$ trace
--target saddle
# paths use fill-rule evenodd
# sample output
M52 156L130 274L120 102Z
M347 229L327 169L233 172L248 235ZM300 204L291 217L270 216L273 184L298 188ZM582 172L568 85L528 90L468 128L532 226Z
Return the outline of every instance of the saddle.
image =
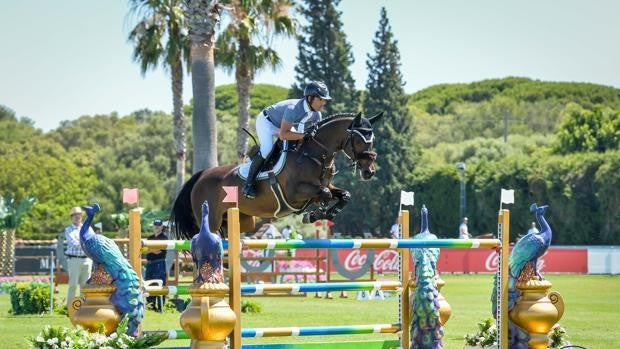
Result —
M298 213L303 212L310 202L300 209L292 207L286 198L284 192L277 179L277 175L284 169L288 153L294 149L297 141L283 141L279 140L275 143L271 152L265 161L265 164L257 176L256 181L269 180L269 184L276 203L276 208L273 214L274 218L282 217L292 213ZM249 160L239 166L237 170L237 175L245 181L248 175L251 161Z
M294 146L295 142L283 141L278 139L275 143L271 151L265 160L263 165L257 177L257 181L268 179L270 176L276 176L283 170L287 154ZM248 175L251 162L251 160L248 160L240 165L237 172L238 176L245 181ZM253 155L255 152L250 151Z

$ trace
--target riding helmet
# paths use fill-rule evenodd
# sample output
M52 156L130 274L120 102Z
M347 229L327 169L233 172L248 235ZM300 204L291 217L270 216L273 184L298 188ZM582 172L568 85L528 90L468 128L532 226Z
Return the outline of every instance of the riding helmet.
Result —
M329 96L329 91L327 87L324 82L320 81L312 81L305 87L304 92L304 97L313 96L318 96L323 99L327 100L331 100L332 99L330 95Z

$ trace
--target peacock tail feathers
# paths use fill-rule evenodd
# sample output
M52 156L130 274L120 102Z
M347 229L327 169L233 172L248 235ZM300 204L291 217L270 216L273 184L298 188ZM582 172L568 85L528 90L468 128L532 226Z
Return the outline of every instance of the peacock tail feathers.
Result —
M440 250L437 248L426 248L422 249L412 249L412 253L415 265L416 285L414 296L413 296L411 313L412 315L410 332L411 344L410 349L438 349L442 348L443 329L439 317L439 293L436 280L436 266L439 256ZM425 206L422 207L422 217L421 232L413 237L413 239L420 239L433 240L438 238L428 231L428 212Z

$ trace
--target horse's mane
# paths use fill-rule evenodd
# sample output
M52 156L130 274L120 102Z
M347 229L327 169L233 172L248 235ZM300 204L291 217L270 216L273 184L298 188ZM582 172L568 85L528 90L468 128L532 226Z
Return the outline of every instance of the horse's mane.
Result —
M336 119L343 118L353 118L357 116L357 114L355 113L338 113L328 116L320 121L316 126L320 127L326 123L330 122Z

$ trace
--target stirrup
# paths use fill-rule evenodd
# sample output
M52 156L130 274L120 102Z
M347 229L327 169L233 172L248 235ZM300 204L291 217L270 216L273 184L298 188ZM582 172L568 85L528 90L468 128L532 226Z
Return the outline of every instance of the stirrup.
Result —
M256 184L252 185L251 185L248 183L247 182L243 189L243 196L249 199L255 199L257 194Z

